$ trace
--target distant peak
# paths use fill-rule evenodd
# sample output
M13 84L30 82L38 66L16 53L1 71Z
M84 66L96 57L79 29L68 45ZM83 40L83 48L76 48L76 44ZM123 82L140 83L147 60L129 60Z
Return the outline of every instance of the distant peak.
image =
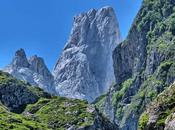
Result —
M41 66L45 66L45 64L43 58L36 56L38 55L33 55L33 56L29 58L29 62L31 65L38 66L38 65Z
M30 57L29 62L32 61L43 61L43 58L36 56L38 55L34 55Z
M22 49L20 49L15 52L15 57L14 57L12 62L13 66L20 67L28 67L29 65L26 55L25 51L23 50L25 49L20 48Z
M20 48L22 49L20 49L15 52L15 56L23 57L27 57L26 56L24 49Z
M32 58L38 58L38 56L36 54L31 57Z
M36 72L45 76L46 74L50 74L50 73L45 63L43 58L39 57L36 55L33 56L29 58L30 68Z

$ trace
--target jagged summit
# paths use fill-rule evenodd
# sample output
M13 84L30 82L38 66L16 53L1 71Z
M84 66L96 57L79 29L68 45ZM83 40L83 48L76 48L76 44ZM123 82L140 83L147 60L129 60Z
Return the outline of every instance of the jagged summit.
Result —
M43 58L39 57L36 55L32 56L29 60L30 66L31 64L31 69L32 69L36 72L44 76L47 76L47 74L51 74L48 69L47 66L46 66L44 61Z
M98 36L99 37L105 37L106 34L111 35L118 35L115 37L120 37L115 40L118 42L122 41L121 40L120 32L118 29L119 27L114 9L111 7L107 6L97 10L96 9L92 9L89 11L85 13L81 13L77 15L74 17L73 26L70 37L64 48L64 50L77 45L78 46L81 44L87 44L83 42L87 41L85 40L91 38L92 40L94 39L93 36L94 34ZM109 32L103 32L104 30ZM94 43L93 41L92 43ZM98 34L95 34L96 33Z
M28 67L29 65L26 55L24 49L18 49L20 50L16 51L15 56L13 59L12 63L14 66L21 67Z
M28 60L26 55L24 49L21 49L17 50L13 59L11 63L2 70L11 74L15 77L19 79L24 80L32 84L32 85L36 85L51 93L54 93L54 79L51 73L48 69L44 62L44 60L36 55L33 56Z
M104 14L104 16L109 15L113 16L112 17L116 14L115 13L114 9L110 6L106 6L104 7L103 7L99 9L95 9L93 8L86 12L81 13L75 16L74 19L81 17L85 15L91 16L94 15L94 17L97 13L98 15L101 14L101 18Z
M110 7L105 7L97 10L93 9L85 13L82 13L74 17L73 26L69 39L65 46L63 51L54 68L53 73L55 80L56 87L56 91L60 93L63 96L74 98L86 99L89 101L93 101L96 97L105 92L106 92L109 87L114 80L112 56L112 52L117 45L121 40L119 28L116 16L114 10Z

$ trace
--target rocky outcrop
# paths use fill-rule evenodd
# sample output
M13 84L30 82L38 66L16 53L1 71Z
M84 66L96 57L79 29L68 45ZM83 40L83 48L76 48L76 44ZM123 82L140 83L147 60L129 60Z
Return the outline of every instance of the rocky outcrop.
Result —
M115 76L116 80L116 84L113 88L106 97L101 100L96 104L104 109L100 109L105 113L110 114L111 120L118 124L120 129L125 130L137 130L139 117L145 109L148 104L156 98L159 93L160 93L167 87L174 82L175 78L175 50L175 46L174 41L175 37L174 28L174 14L173 10L175 6L175 2L171 0L154 1L148 0L144 0L143 4L139 12L125 41L120 44L116 48L113 53L114 67ZM108 112L114 110L113 114ZM104 105L109 101L108 106ZM115 115L114 117L111 115Z
M55 78L56 86L56 91L60 93L60 95L73 98L86 99L91 102L98 96L103 93L107 91L109 87L114 80L113 64L112 57L112 52L117 45L121 39L120 37L119 28L114 10L110 7L105 7L98 10L93 9L86 13L83 13L74 17L73 27L71 32L71 36L66 44L62 53L53 70L53 74Z
M42 88L46 91L51 93L55 93L54 86L54 79L52 75L46 66L43 59L42 58L35 55L33 56L28 60L26 56L25 52L23 49L19 49L21 50L16 51L15 56L12 61L12 63L7 66L2 70L5 72L7 72L11 74L15 77L22 80L26 81L33 85L38 86Z
M2 102L5 106L9 108L9 110L13 112L20 113L24 110L27 105L28 104L35 103L39 99L37 95L34 94L26 88L27 84L24 83L13 78L13 77L6 73L4 73L0 71L0 102Z

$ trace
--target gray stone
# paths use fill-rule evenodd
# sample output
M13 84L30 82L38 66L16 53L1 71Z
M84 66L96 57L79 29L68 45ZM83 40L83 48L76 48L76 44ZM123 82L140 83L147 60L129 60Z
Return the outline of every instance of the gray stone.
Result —
M28 60L27 59L25 52L22 48L15 53L15 57L13 58L12 63L7 66L2 70L5 72L7 72L11 74L15 77L22 80L26 81L35 86L39 86L39 87L44 89L46 91L50 93L55 93L54 86L54 79L51 73L46 66L43 59L41 57L33 56Z
M64 48L62 53L55 66L53 71L54 79L55 77L56 90L60 95L72 98L85 99L91 102L97 97L108 90L111 83L115 80L114 77L112 56L112 52L117 45L121 41L120 35L119 28L114 10L110 7L105 7L98 10L93 9L86 13L82 13L74 17L73 27L71 33L70 37Z

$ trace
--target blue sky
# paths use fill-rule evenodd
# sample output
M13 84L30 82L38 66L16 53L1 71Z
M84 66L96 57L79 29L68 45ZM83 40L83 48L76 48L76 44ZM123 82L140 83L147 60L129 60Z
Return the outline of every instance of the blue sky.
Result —
M58 58L60 54L62 49L67 41L71 30L72 24L73 16L82 12L86 12L92 8L98 9L104 6L111 6L115 9L118 20L120 27L120 31L122 35L122 40L126 37L128 32L135 17L141 5L142 0L1 0L0 3L0 68L1 68L10 63L14 54L16 50L20 48L24 48L28 56L36 54L39 56L43 57L50 70L52 69Z

